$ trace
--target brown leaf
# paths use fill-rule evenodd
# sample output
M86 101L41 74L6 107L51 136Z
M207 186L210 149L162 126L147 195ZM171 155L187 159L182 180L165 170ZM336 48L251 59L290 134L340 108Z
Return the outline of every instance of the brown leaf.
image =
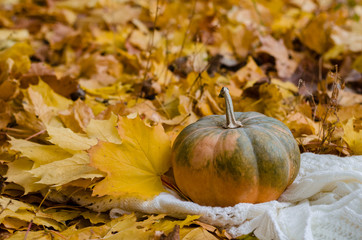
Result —
M19 84L16 80L10 79L8 79L6 80L0 84L0 99L6 101L15 98L19 91Z
M252 57L249 57L246 65L240 69L232 76L232 80L235 82L237 87L245 86L248 82L252 85L256 82L265 80L266 76L264 72L262 70L255 62Z
M73 78L69 76L65 76L59 79L57 77L54 71L48 66L45 63L41 62L39 63L32 63L29 72L25 74L23 74L20 80L22 88L27 88L30 83L34 85L38 83L39 79L41 79L49 85L54 91L62 96L70 98L71 94L77 91L79 87L78 82Z
M260 36L260 40L262 44L262 46L256 50L257 54L259 52L264 52L269 54L275 58L276 62L276 68L278 72L279 77L283 78L287 78L291 76L293 74L297 67L297 60L293 59L291 51L286 48L282 39L278 41L271 36Z
M46 66L45 63L39 62L41 63L32 63L30 68L28 72L22 75L21 79L20 80L21 85L19 85L23 88L27 88L29 84L36 85L38 82L40 77L43 81L48 81L52 79L56 79L56 76L54 72L51 68Z
M314 18L312 20L306 27L302 29L301 34L300 40L309 48L320 54L324 53L329 47L330 45L330 39L329 41L328 36L330 33L330 27L327 23L327 17L328 17L326 13L320 13L322 14L318 15Z
M49 42L52 48L58 50L62 48L65 43L78 34L74 29L61 23L57 23L52 27L51 31L49 31L45 34L46 38Z
M116 115L125 115L126 104L123 102L117 102L115 103L110 105L104 110L96 116L96 119L101 120L109 119L110 118L112 113Z
M91 89L103 87L108 86L115 83L118 79L122 73L123 67L117 59L112 55L102 56L98 54L93 55L89 56L87 53L80 62L80 69L81 75L84 76L80 81L81 85Z
M80 132L84 133L86 132L86 128L90 120L94 118L94 115L92 110L87 104L80 100L78 100L74 102L74 103L69 109L59 112L59 116L63 122L66 127L69 128L75 132Z
M8 124L11 120L11 117L12 115L10 107L4 100L0 99L0 129L2 129L6 128Z
M166 236L165 235L161 235L160 240L179 240L180 238L180 227L179 225L175 225L174 229Z

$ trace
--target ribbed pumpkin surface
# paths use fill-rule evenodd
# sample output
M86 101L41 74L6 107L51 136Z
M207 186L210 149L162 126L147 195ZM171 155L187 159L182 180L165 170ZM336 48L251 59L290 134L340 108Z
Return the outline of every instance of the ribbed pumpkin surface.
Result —
M188 126L181 132L174 142L172 162L176 183L182 192L195 202L202 205L215 206L232 206L240 202L259 203L277 199L286 188L295 178L298 172L300 164L300 154L298 146L292 134L286 125L277 120L255 112L247 112L243 113L237 112L234 117L242 123L242 127L230 129L224 128L226 116L218 115L207 116Z

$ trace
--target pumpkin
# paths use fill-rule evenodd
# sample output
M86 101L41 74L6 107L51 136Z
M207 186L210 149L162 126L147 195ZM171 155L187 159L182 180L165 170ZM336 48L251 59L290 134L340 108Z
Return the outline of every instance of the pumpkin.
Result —
M204 117L183 129L175 140L172 149L172 162L173 172L176 184L182 193L198 204L210 206L232 206L238 203L260 203L277 199L294 180L298 173L300 165L300 152L297 143L288 127L280 121L256 112L233 112L232 102L228 89L224 87L219 95L225 98L226 108L226 115L213 115Z

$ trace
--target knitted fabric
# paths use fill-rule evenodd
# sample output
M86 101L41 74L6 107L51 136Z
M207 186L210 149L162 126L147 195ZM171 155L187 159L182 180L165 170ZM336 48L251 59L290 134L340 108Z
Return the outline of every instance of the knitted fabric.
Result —
M301 157L301 168L296 180L287 189L278 200L257 204L240 203L232 207L213 207L201 206L195 203L182 200L174 193L163 193L157 196L153 200L147 201L132 198L124 199L118 199L107 197L92 197L83 193L73 195L72 200L95 211L105 211L110 210L111 217L116 217L122 214L135 211L140 213L159 214L163 213L176 217L184 217L188 215L201 215L200 220L210 224L224 228L234 237L252 232L261 240L279 239L283 240L296 239L329 239L362 239L362 156L342 157L331 155L319 155L305 152Z

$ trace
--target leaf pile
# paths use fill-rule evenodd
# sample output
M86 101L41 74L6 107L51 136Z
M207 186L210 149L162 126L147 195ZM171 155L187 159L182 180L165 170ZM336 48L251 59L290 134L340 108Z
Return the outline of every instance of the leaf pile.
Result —
M130 1L112 0L5 0L0 2L0 164L2 192L0 218L2 237L13 235L11 239L58 239L122 238L123 234L137 238L171 239L199 237L203 239L227 238L228 234L196 221L197 217L191 216L185 220L177 220L162 216L147 216L125 215L112 221L104 214L97 214L68 202L63 193L74 191L87 191L99 196L106 195L121 197L133 196L148 199L165 190L160 177L170 169L170 148L173 140L181 130L201 117L213 114L223 114L224 104L217 96L222 86L228 87L237 111L257 111L281 120L290 128L298 142L302 152L328 153L345 156L362 153L362 6L360 0L347 1L237 0L214 1L198 0L191 1L137 0ZM47 195L50 189L59 193L59 197ZM49 200L57 200L61 205Z

